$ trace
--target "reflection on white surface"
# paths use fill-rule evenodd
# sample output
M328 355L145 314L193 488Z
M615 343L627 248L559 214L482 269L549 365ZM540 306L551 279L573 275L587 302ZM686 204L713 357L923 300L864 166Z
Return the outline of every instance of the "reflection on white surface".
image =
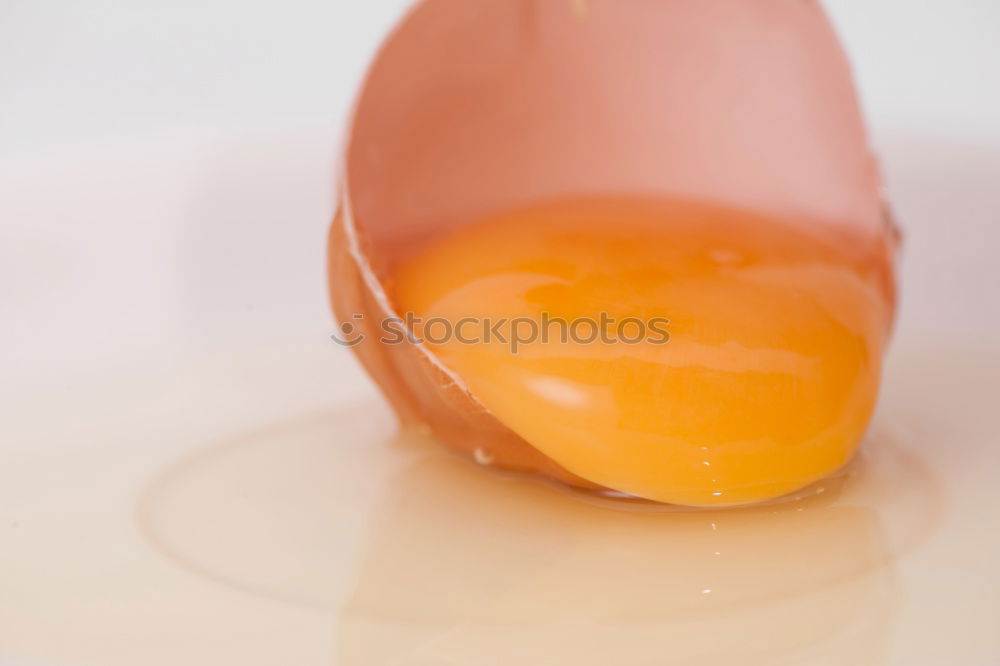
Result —
M938 516L937 491L925 468L888 434L876 435L852 469L818 487L810 497L780 504L729 511L661 511L658 506L587 500L532 480L491 474L441 451L433 442L392 436L392 414L375 403L303 418L254 431L202 450L166 470L144 491L139 516L140 527L163 554L193 573L255 595L331 611L337 623L342 664L532 664L557 654L568 663L727 664L740 657L778 663L881 663L886 651L886 631L897 601L891 562L923 539Z

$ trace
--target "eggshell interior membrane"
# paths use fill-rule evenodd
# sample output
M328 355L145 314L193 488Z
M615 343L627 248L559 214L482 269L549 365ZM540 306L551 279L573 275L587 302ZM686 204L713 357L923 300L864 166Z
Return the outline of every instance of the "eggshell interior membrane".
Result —
M577 195L629 193L701 201L809 226L809 233L871 257L873 246L893 246L896 236L883 211L877 167L871 156L845 56L819 4L809 0L429 0L417 4L384 44L364 83L347 139L340 212L331 231L331 293L339 320L357 323L356 313L376 336L380 319L394 310L386 294L397 266L436 238L501 211ZM408 344L391 346L366 343L354 349L406 422L428 425L442 440L466 452L486 451L494 465L536 472L577 485L595 485L568 472L501 424L426 348ZM893 303L891 267L885 262L880 280Z

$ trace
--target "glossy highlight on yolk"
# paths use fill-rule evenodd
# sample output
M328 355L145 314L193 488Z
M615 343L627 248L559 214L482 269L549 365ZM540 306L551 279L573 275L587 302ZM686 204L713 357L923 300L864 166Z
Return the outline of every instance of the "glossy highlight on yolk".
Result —
M559 201L497 215L432 240L396 266L390 294L399 313L410 312L423 321L414 328L438 359L460 377L475 400L520 437L573 474L610 489L662 502L698 506L745 504L782 496L827 475L849 461L864 434L877 397L881 360L893 309L886 250L848 238L810 235L809 227L703 204L648 198L608 198ZM549 323L548 334L531 337L530 326L524 325L516 349L511 346L512 324L486 341L481 324L517 318ZM434 319L456 325L461 337L421 329ZM588 321L607 327L609 334L590 343ZM570 337L559 322L582 321Z

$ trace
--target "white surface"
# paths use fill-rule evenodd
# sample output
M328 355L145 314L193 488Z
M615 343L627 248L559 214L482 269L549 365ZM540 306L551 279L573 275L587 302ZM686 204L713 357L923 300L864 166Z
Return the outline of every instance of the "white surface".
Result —
M175 565L135 528L137 506L150 484L173 462L230 436L372 395L370 385L346 354L330 345L324 276L325 233L332 207L331 167L341 119L370 52L405 2L14 2L0 5L0 357L3 418L0 433L0 664L166 663L336 664L338 611L250 594ZM992 664L1000 662L1000 576L996 573L998 507L995 389L1000 373L996 344L1000 315L995 257L1000 247L1000 85L1000 3L980 1L830 0L830 9L852 53L900 221L909 236L903 270L904 306L887 378L883 412L902 423L945 494L945 516L924 544L897 562L892 572L901 592L871 663Z

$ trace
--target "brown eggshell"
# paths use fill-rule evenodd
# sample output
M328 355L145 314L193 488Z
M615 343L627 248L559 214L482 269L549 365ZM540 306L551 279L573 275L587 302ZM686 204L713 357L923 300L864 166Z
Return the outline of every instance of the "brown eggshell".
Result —
M576 485L591 485L567 472L497 421L426 348L412 343L379 344L381 320L394 314L389 295L395 262L435 236L495 212L559 197L598 193L636 193L710 201L810 225L812 231L851 247L858 261L872 266L891 301L893 289L891 253L897 234L884 212L877 169L869 148L846 60L821 6L812 0L425 0L417 4L384 44L365 80L347 136L340 209L330 234L330 290L338 321L360 325L368 340L353 349L406 424L423 424L456 449L505 468L535 472Z

